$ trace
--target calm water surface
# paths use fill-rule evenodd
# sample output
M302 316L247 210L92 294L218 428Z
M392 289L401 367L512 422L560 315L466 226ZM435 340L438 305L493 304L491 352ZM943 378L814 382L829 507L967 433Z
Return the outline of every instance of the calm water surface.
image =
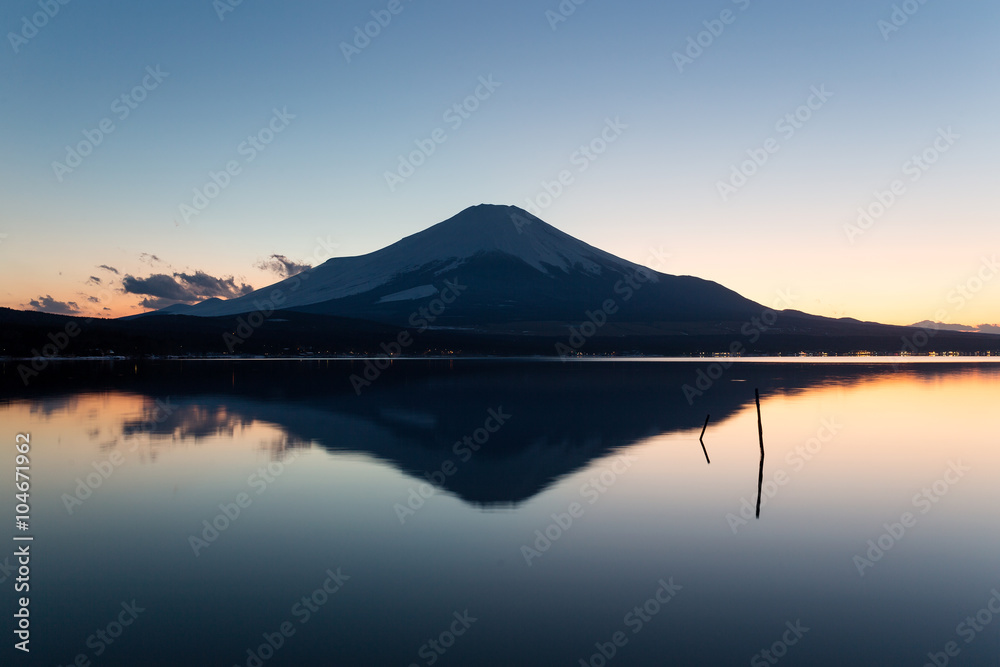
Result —
M31 655L14 651L12 613L5 612L4 664L196 665L850 665L1000 665L1000 367L992 364L736 364L692 394L705 363L396 361L357 396L348 377L365 367L358 361L305 361L64 363L48 369L25 388L11 363L3 364L0 415L6 451L0 489L12 515L15 434L31 436ZM0 558L4 607L14 610L12 520ZM760 388L765 450L760 519L756 518L760 459L754 389Z

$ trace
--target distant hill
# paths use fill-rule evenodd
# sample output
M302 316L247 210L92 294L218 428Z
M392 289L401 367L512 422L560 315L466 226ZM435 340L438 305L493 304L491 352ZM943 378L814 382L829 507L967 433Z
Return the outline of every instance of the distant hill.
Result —
M909 326L918 328L938 330L957 331L977 333L1000 334L1000 324L980 324L976 326L957 324L949 324L925 320Z

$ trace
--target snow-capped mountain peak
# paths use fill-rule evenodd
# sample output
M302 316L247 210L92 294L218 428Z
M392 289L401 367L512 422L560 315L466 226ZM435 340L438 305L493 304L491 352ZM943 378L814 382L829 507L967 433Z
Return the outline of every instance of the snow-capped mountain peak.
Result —
M598 273L602 265L610 263L623 270L635 270L639 267L591 246L559 230L518 207L484 204L469 208L449 219L391 245L381 251L387 257L405 257L412 267L447 258L454 260L451 267L482 253L501 253L518 259L544 273L556 269L568 272L574 267Z
M377 251L361 256L334 258L304 273L242 297L225 301L204 302L184 310L184 315L221 316L248 312L257 308L251 304L267 298L275 290L280 290L285 299L283 308L299 308L333 300L361 295L392 283L407 274L430 274L430 279L452 271L475 258L487 256L499 257L520 262L543 274L582 272L593 275L609 271L615 274L632 274L640 270L657 280L653 272L591 246L559 230L518 207L485 204L468 208L453 217ZM424 297L431 292L400 290L402 297L387 298L385 294L373 294L373 301Z

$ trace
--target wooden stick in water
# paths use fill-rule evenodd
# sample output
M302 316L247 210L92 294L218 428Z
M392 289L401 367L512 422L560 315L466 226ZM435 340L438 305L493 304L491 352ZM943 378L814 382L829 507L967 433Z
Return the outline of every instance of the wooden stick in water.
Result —
M761 497L763 477L764 467L764 447L760 403L759 390L755 388L755 396L758 420L758 429L760 449L761 454L758 485L758 496L756 510L756 518L759 519L761 502Z
M710 414L706 416L706 419L699 440L701 443L706 459L709 465L710 463L709 455L707 454L707 450L703 441L703 437L707 428L708 423L710 418Z

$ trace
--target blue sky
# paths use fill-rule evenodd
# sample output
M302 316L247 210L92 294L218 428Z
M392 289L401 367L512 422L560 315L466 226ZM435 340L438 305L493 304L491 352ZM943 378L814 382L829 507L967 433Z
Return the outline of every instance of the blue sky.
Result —
M527 205L566 169L573 182L539 212L544 220L592 244L665 272L708 277L768 305L782 289L795 294L794 307L814 313L904 323L930 318L975 324L1000 321L1000 280L988 281L960 307L948 295L971 279L1000 246L995 191L1000 130L997 123L1000 5L985 1L896 3L898 29L888 33L894 2L801 3L748 0L689 3L586 1L556 24L560 2L431 2L400 0L393 16L388 0L329 3L244 1L221 16L211 0L135 3L69 1L27 40L12 39L42 9L38 1L9 0L0 11L5 41L0 47L0 261L0 306L58 308L116 315L138 312L145 295L120 293L123 276L169 275L196 292L183 278L201 272L218 279L216 293L266 285L279 276L256 265L275 253L306 264L329 255L317 238L343 256L370 252L481 202ZM446 138L404 182L390 189L385 176L439 128ZM53 166L107 118L115 127L72 172L55 173ZM771 138L779 148L725 199L718 185ZM203 211L184 219L184 206L232 161L239 170ZM845 230L898 179L903 193L866 229ZM349 63L342 49L373 19L372 11L392 19ZM789 136L776 123L808 102L814 88L830 93ZM609 121L623 129L595 160L580 160L578 149L600 137ZM147 68L166 74L123 119L120 98L150 79ZM277 109L286 124L260 152L242 143L270 125ZM447 111L480 88L481 97L459 125ZM904 163L927 150L935 160L915 181ZM674 57L700 35L704 47L680 72ZM953 137L945 152L933 147L942 131ZM495 82L487 96L480 78Z

